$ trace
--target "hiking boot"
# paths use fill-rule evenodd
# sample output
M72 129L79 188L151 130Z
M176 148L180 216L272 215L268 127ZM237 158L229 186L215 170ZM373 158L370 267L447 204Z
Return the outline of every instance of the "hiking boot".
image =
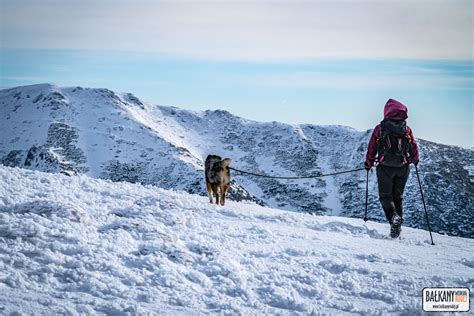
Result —
M398 238L400 234L401 230L402 219L398 214L394 214L392 218L391 225L390 236L393 238Z

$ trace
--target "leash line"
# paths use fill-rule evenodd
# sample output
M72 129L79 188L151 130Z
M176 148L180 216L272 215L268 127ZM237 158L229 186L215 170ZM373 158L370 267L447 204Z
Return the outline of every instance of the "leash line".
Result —
M241 170L231 167L227 167L231 170L244 174L260 177L278 179L302 179L319 178L337 175L350 173L358 171L365 170L365 168L360 168L356 169L337 172L325 174L320 173L316 175L306 176L272 176L263 174L259 174Z

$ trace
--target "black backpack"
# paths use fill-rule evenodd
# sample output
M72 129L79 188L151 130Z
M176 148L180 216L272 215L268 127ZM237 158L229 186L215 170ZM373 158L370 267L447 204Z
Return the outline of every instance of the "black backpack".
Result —
M379 163L382 165L394 167L400 167L410 162L410 139L407 132L406 121L396 121L388 119L384 119L381 123L381 136L378 142L377 150Z

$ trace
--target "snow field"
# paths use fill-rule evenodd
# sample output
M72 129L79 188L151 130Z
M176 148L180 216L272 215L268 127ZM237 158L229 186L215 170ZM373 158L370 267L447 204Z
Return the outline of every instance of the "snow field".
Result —
M127 183L114 183L85 176L72 177L0 166L0 294L0 313L53 314L175 314L202 314L209 313L255 315L268 314L379 314L383 313L416 314L421 313L421 292L424 287L441 286L466 286L472 289L474 284L474 240L434 234L436 246L431 246L428 232L404 227L401 240L390 240L387 225L346 218L314 216L266 208L251 204L228 201L225 207L210 205L207 198L153 187Z

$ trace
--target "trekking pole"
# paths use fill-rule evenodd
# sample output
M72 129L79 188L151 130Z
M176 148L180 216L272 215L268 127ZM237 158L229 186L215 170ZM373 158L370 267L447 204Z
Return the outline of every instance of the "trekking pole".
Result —
M367 170L366 183L366 193L365 198L366 196L365 203L365 212L364 221L367 222L368 220L367 214L368 210L368 186L369 174L369 170Z
M415 168L419 185L421 196L424 208L425 215L429 231L431 239L432 245L435 245L433 241L432 233L431 231L430 224L428 216L427 208L425 202L424 196L421 183L419 174L418 169L416 164L415 167Z

